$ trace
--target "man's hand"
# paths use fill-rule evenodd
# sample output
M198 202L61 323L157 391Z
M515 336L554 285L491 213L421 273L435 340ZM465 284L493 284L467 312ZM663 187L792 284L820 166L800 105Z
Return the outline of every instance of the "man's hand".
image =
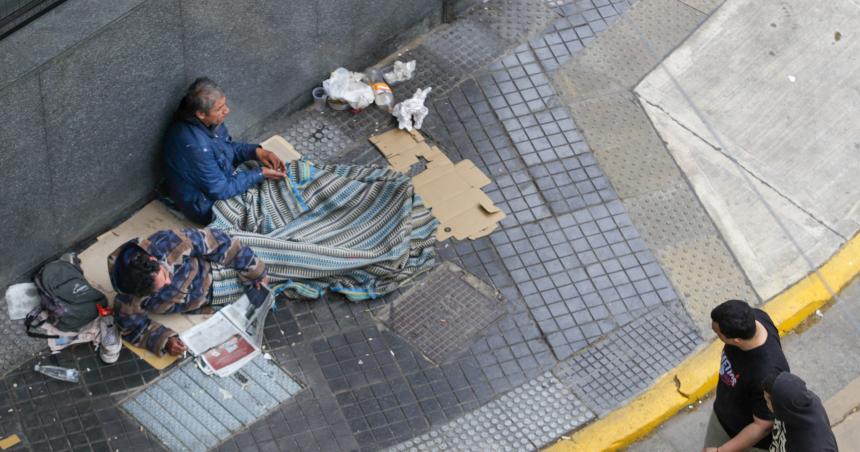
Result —
M263 177L268 179L279 180L284 178L285 174L276 170L266 167L262 167L261 169Z
M177 356L182 354L186 352L187 348L185 344L181 341L178 336L173 336L169 338L165 347L166 352L173 356Z
M715 447L708 447L703 449L703 452L719 452L719 448Z
M278 171L281 173L285 173L285 166L283 161L274 153L259 146L256 150L256 154L257 160L261 162L265 167Z
M262 289L263 285L264 285L268 286L269 282L269 278L268 275L267 275L262 278L256 281L255 286L258 290Z

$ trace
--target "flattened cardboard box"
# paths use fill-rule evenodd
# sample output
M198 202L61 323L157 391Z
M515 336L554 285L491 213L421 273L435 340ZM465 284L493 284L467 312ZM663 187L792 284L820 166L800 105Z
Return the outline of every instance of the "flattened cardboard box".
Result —
M393 169L404 172L421 157L427 161L427 169L413 177L414 188L441 224L437 229L437 240L444 240L450 237L460 240L474 239L488 235L506 215L497 207L481 189L491 182L469 159L453 164L438 147L428 145L419 131L410 132L395 129L370 138L387 159Z

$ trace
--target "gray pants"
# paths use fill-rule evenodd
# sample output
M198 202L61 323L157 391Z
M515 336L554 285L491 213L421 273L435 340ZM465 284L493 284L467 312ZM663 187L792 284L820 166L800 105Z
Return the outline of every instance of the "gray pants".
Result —
M719 422L714 412L712 410L709 420L703 447L718 447L731 439L731 438L725 431ZM750 448L749 451L760 452L768 452L764 449L756 448Z

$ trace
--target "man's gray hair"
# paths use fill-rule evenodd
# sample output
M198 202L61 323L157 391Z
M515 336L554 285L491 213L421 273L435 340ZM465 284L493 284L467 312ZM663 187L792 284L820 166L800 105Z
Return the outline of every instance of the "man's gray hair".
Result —
M187 90L180 104L177 114L180 120L193 121L196 117L198 111L208 114L211 110L216 102L225 95L220 86L212 80L206 77L200 77L193 82Z

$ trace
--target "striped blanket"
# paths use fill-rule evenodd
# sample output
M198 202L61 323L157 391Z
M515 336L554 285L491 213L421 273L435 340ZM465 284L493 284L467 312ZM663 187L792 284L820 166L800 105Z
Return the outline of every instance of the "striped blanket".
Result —
M414 190L411 181L407 176L393 170L369 166L339 165L315 165L305 159L288 163L286 179L277 181L267 180L240 196L217 202L213 209L213 222L208 226L224 229L250 248L266 263L271 284L292 297L319 298L326 290L342 294L352 301L376 298L390 292L415 275L432 267L435 257L434 240L437 223ZM242 289L232 269L213 269L213 304L223 304L234 300L242 294Z

